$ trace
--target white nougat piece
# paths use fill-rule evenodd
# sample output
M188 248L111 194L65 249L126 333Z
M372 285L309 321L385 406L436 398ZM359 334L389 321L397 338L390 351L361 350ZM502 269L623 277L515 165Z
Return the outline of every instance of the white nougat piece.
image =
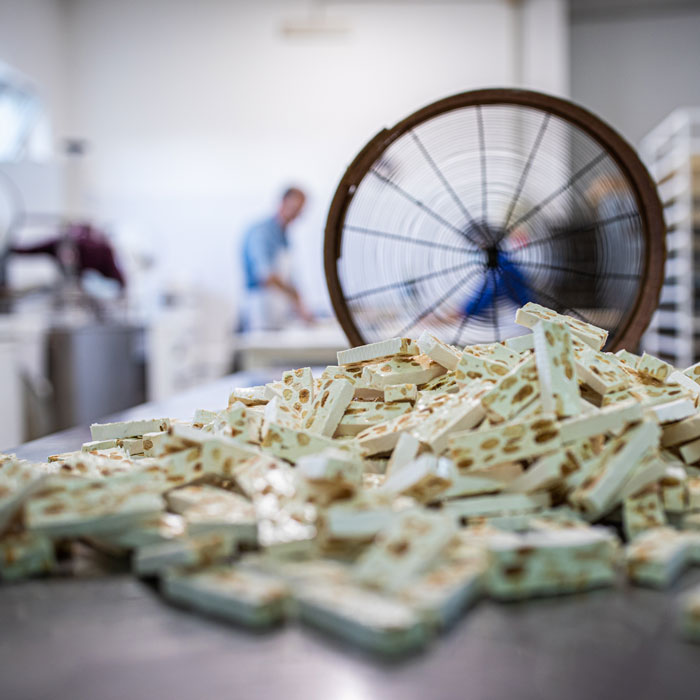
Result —
M95 423L90 426L92 441L100 440L117 439L142 436L145 433L155 432L167 430L170 426L170 421L166 418L161 419L139 420L101 424Z
M54 550L53 544L49 538L41 534L26 532L8 534L0 537L0 580L9 581L17 580L50 572L55 563Z
M381 530L388 526L402 511L416 507L416 503L412 498L404 497L397 498L392 494L383 493L380 489L362 491L352 499L331 505L325 512L323 520L323 529L326 536L331 539L346 540L364 540L371 539Z
M296 464L296 471L307 479L314 481L324 481L359 485L362 481L363 467L362 460L350 453L333 448L322 452L300 458Z
M139 548L135 551L132 564L135 575L144 576L156 575L167 569L175 567L187 567L208 566L229 556L235 551L236 541L232 533L224 531L214 531L194 536L189 536L167 542L147 545Z
M600 528L541 531L519 535L517 543L493 539L489 546L489 564L485 578L486 589L493 598L510 600L546 595L553 595L576 592L613 584L615 580L616 538L607 531Z
M236 402L240 402L247 406L265 405L269 400L266 395L266 387L262 385L244 388L237 388L232 391L229 397L228 404L231 405Z
M681 631L686 639L693 642L700 642L700 586L696 586L681 597L679 607L679 614Z
M84 452L89 452L101 450L105 450L115 448L119 446L118 443L120 442L116 439L107 439L105 440L95 440L84 443L80 449Z
M144 475L128 475L103 479L61 478L52 477L25 505L25 523L28 530L46 534L51 537L70 537L91 536L123 530L144 519L157 516L164 510L164 501Z
M575 365L578 378L598 394L603 395L621 391L630 387L634 381L631 376L624 368L620 360L610 353L602 353L586 347L576 353Z
M379 592L348 583L315 582L297 589L294 594L302 621L336 636L365 650L386 655L397 655L414 651L424 646L427 641L427 628L419 613L404 603Z
M377 424L358 433L356 437L357 443L364 455L369 456L394 449L401 434L408 431L419 423L423 416L420 411L416 410Z
M682 375L683 374L692 380L699 384L700 384L700 361L690 366L682 371Z
M537 511L550 506L550 497L548 493L541 492L530 494L517 493L454 499L442 503L442 511L464 522L471 518L494 515L527 513Z
M450 487L455 469L451 461L431 454L423 454L410 463L398 469L393 470L380 488L382 492L409 496L422 503L427 503Z
M540 386L535 357L531 357L517 366L499 380L497 384L481 397L481 402L490 421L496 423L510 420L522 410L540 396Z
M658 452L654 451L643 456L637 465L632 471L620 490L619 497L625 499L633 496L649 486L656 483L663 477L666 472L668 465L662 458Z
M422 443L427 445L437 454L441 454L447 449L449 436L457 432L471 429L477 425L483 420L485 413L478 394L471 393L469 388L463 392L452 395L445 395L440 399L436 399L431 406L416 412L417 422L411 431Z
M264 410L264 419L262 431L262 437L264 438L268 425L278 425L295 430L301 430L303 427L303 420L300 413L287 406L277 395L269 401Z
M543 320L536 324L533 329L535 355L542 407L545 412L554 413L559 417L575 416L581 412L581 400L571 340L570 331L565 325Z
M161 591L167 599L216 617L250 627L267 627L281 621L285 614L285 607L289 594L287 586L279 579L238 566L220 565L194 572L178 571L168 571L161 582Z
M338 365L346 365L370 361L395 355L404 355L409 356L419 354L420 351L415 341L408 338L394 338L356 347L337 352L337 359Z
M388 592L395 592L406 586L420 574L429 568L452 538L457 528L454 519L443 514L424 511L408 511L397 516L386 528L381 530L375 538L373 544L366 549L355 563L352 572L353 579L362 584Z
M172 540L185 536L187 529L187 523L182 516L172 513L163 513L134 522L125 529L102 535L95 539L100 543L119 549L134 549L148 545Z
M322 383L306 418L304 428L311 433L332 437L336 430L345 412L353 398L354 392L353 386L348 380L341 379L339 380L330 380Z
M677 449L681 457L686 464L694 464L700 460L700 438L699 438L682 445Z
M662 424L676 422L694 416L696 412L695 404L694 400L687 398L682 398L670 402L653 405L646 409L646 414L652 416L658 423Z
M629 424L641 421L643 414L643 409L638 402L630 400L625 402L605 407L587 414L570 418L561 422L559 426L562 442L566 443L608 433L616 433Z
M512 370L514 365L490 356L485 356L472 352L470 347L466 347L461 355L455 371L454 377L457 382L462 383L467 383L477 380L482 380L496 383Z
M664 513L663 504L657 489L649 488L623 500L622 512L624 533L628 541L633 539L642 532L651 529L665 526L667 521Z
M697 404L700 400L700 385L695 381L680 371L676 370L670 374L667 380L667 384L676 384L680 386L694 399Z
M52 466L20 460L13 455L6 455L0 454L0 534L10 526L14 519L21 511L26 501L35 493L41 489L48 474L54 470Z
M538 321L543 320L566 324L575 336L595 350L600 350L607 340L608 332L601 328L577 319L571 316L559 314L547 308L529 301L525 306L518 309L515 320L517 324L530 328L534 327Z
M388 461L385 472L388 477L393 471L406 465L413 461L417 455L420 447L420 440L409 432L401 433Z
M463 352L467 353L479 358L486 359L503 363L512 368L519 364L523 358L515 351L501 343L489 343L485 344L468 345L464 347Z
M642 375L661 382L665 382L674 370L673 366L645 352L638 361L636 367L637 372Z
M493 468L477 471L459 472L453 473L451 486L436 496L436 500L444 500L462 497L493 494L508 490L509 485L523 474L523 470L519 463L497 465Z
M351 401L346 409L333 437L354 436L368 428L408 413L412 410L412 405L405 401L391 403L372 401Z
M554 452L541 456L532 464L517 478L505 485L504 491L508 493L530 493L551 488L561 483L571 473L577 470L579 465L569 452L561 449Z
M664 588L670 586L688 566L700 563L700 533L690 532L682 532L669 528L656 528L644 532L627 545L625 555L628 576L633 583L658 588Z
M217 420L218 432L241 442L258 443L267 411L268 403L260 411L256 411L240 402L235 402L219 414Z
M482 431L453 433L448 439L449 455L461 470L476 469L516 460L533 458L561 447L558 425L553 415L543 415L526 420L508 423Z
M664 508L668 513L682 513L688 510L689 504L689 495L687 483L688 480L687 473L683 467L670 464L667 466L663 475L659 480Z
M265 450L276 456L294 463L303 456L320 452L334 446L332 439L305 431L295 430L279 425L272 425L268 426L260 446Z
M389 385L384 388L384 403L405 402L415 402L417 395L417 388L415 384L399 384L395 385Z
M625 349L621 349L613 354L622 362L627 365L633 369L636 369L637 364L640 358L639 356L630 352Z
M483 579L486 568L486 556L482 547L472 545L470 554L456 559L443 555L431 569L400 591L399 598L420 614L428 625L442 629L450 627L466 609L480 598L483 592Z
M443 342L427 331L423 331L417 342L420 352L428 356L436 362L447 369L452 370L456 369L458 363L461 355L460 351Z
M700 437L700 415L696 415L662 427L663 428L661 441L662 447L669 447L678 445L692 441Z
M311 368L307 367L298 369L287 371L282 374L282 397L285 405L296 412L302 418L306 418L314 398L314 383Z
M534 339L531 333L527 333L522 335L509 338L503 341L503 344L509 349L519 354L521 354L534 349Z
M588 520L598 519L610 511L619 501L620 490L634 469L646 454L657 447L661 430L655 422L643 421L608 443L601 454L595 469L586 479L569 497L570 503L580 510Z
M404 383L423 384L446 373L446 369L425 354L410 356L396 356L377 363L364 366L360 380L368 387L384 391L385 386Z

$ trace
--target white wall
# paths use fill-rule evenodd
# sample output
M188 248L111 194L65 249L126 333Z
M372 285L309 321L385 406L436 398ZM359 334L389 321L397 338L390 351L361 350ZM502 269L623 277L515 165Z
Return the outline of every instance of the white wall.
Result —
M607 120L633 143L638 144L639 140L676 107L700 105L700 80L697 75L700 64L700 8L678 7L678 3L656 3L641 13L634 9L621 12L585 12L585 7L574 17L571 28L571 81L572 97Z
M285 38L279 30L284 19L303 17L312 3L307 0L54 0L0 0L0 7L12 7L3 31L0 21L0 58L19 56L18 66L45 85L56 113L57 135L87 138L92 149L83 166L84 195L78 207L108 225L129 230L133 239L159 252L161 279L194 282L233 296L238 286L237 239L247 222L269 213L281 188L289 182L300 183L312 194L308 209L295 231L302 286L314 306L325 305L325 285L321 264L322 236L329 201L346 166L370 136L425 104L452 93L484 86L524 85L564 95L568 90L568 34L564 0L527 0L518 11L510 1L376 2L361 0L327 3L326 12L351 27L347 36ZM34 64L20 50L30 28L36 35L37 26L48 37ZM53 58L65 27L65 55Z
M0 60L28 76L34 83L49 113L54 140L65 135L67 110L67 79L66 72L65 15L63 3L56 0L0 0Z

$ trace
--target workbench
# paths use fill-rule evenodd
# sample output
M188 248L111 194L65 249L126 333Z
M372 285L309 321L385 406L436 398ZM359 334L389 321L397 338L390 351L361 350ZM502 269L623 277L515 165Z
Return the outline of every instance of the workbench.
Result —
M700 645L687 644L678 637L675 624L675 600L679 593L700 582L700 568L685 574L670 591L662 592L630 586L622 580L617 588L506 605L484 600L467 613L450 632L438 638L421 654L393 662L382 661L294 622L266 633L255 633L171 606L158 596L153 586L126 573L87 573L80 577L41 579L0 586L0 699L5 700L108 700L223 698L330 700L436 700L444 698L503 700L510 698L677 700L700 698ZM224 407L231 388L272 380L271 376L252 372L236 374L161 403L145 404L109 418L119 420L164 416L190 418L195 408ZM87 425L25 444L14 451L28 459L45 459L50 454L75 449L90 436Z

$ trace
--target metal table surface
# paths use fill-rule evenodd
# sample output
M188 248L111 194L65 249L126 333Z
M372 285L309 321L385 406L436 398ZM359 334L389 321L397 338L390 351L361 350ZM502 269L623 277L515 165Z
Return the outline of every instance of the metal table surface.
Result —
M678 593L700 583L700 569L694 569L667 593L632 587L621 581L616 589L503 605L484 600L475 606L446 635L436 638L424 653L393 662L379 660L295 623L264 633L254 633L170 606L160 598L152 586L125 573L77 578L40 579L0 587L0 696L1 700L165 698L302 698L306 700L396 700L455 698L502 700L506 698L575 698L696 699L700 693L700 646L683 642L676 633L675 600ZM112 417L190 416L194 408L224 406L230 387L269 379L250 373L233 376L158 404L145 404ZM74 449L90 435L85 426L34 441L17 449L18 456L44 460L48 454Z

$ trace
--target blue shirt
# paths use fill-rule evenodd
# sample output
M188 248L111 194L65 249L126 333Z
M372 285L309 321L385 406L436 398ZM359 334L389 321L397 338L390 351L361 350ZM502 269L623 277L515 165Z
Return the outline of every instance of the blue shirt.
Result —
M278 256L283 249L287 248L288 244L285 231L274 216L253 225L245 232L243 242L243 260L246 289L258 289L264 286L264 282L274 271L276 261Z

